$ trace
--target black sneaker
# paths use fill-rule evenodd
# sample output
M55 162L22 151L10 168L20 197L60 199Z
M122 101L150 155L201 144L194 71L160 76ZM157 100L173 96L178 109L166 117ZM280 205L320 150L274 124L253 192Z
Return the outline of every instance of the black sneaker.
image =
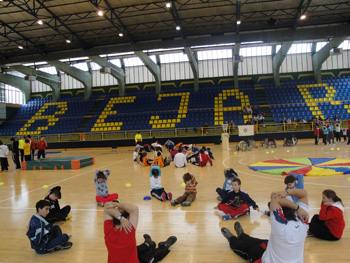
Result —
M191 202L187 201L185 201L181 203L181 206L191 206Z
M228 229L224 227L224 228L221 229L221 232L225 238L229 240L230 238L234 236L229 229Z
M73 244L72 242L67 242L64 244L60 245L55 248L55 251L61 250L65 250L71 248Z
M116 199L111 202L114 202L119 203L121 202L117 199Z
M177 237L173 236L170 236L167 240L159 243L158 246L159 247L163 246L167 248L169 248L177 241Z
M155 243L148 234L144 234L143 236L145 240L144 243L149 246L150 249L155 249L156 245Z
M176 200L172 200L171 203L172 206L175 206L179 204Z
M236 221L234 225L234 228L236 232L238 239L244 232L242 227L240 223L240 222Z

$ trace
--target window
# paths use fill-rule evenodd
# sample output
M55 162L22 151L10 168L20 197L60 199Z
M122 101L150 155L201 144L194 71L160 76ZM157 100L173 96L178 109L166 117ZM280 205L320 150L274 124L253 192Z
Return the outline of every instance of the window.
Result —
M131 57L123 59L125 66L126 67L139 66L144 65L140 58L138 57ZM156 63L156 56L154 55L152 55L148 57L152 60L152 61Z
M240 55L244 57L260 56L264 56L271 55L272 53L272 46L257 46L255 47L249 47L241 48L240 51Z
M93 70L97 70L101 69L101 65L100 67L97 63L93 62L90 62L91 69Z
M344 40L342 44L338 46L340 47L338 48L343 48L341 49L346 50L350 49L350 40Z
M163 63L168 63L181 62L188 61L188 59L187 55L181 52L182 53L175 53L163 54L159 56L160 58L160 62Z
M0 102L6 103L19 104L24 104L24 96L22 92L18 89L14 87L5 84L1 84L0 87Z
M316 52L317 52L327 44L329 43L327 42L317 42L316 47Z
M217 50L211 50L199 51L197 52L198 58L198 60L208 60L217 59L228 58L232 58L232 49L219 49Z
M80 63L73 64L69 65L79 69L84 71L88 71L88 67L86 62L82 62Z
M109 62L117 66L117 67L121 67L121 63L120 59L113 59L109 60Z
M57 71L55 67L53 66L49 66L51 67L45 67L37 68L37 70L47 73L51 74L55 74L56 76L57 72Z
M292 44L288 52L288 54L292 54L307 53L311 53L312 43L299 43L295 44Z

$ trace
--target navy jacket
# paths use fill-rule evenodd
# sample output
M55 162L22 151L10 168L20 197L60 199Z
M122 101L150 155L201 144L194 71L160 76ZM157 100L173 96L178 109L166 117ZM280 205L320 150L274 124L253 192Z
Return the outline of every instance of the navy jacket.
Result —
M253 199L251 199L249 195L245 192L240 190L238 193L233 192L235 191L231 191L227 194L226 198L223 199L221 203L225 204L229 204L229 205L238 207L242 204L245 203L249 206L252 206L254 209L255 211L258 207L258 206Z

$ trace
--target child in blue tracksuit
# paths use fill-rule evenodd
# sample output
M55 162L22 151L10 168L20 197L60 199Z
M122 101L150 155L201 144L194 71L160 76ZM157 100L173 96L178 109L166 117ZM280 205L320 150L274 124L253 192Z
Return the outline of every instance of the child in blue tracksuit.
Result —
M304 189L303 178L303 174L296 175L295 173L291 173L291 174L285 177L284 183L287 185L285 189L286 191L289 189ZM293 202L297 204L298 198L294 196L287 196L287 200L288 199Z
M164 202L167 200L171 201L172 199L172 193L170 192L167 193L162 186L161 181L161 168L160 168L156 166L152 166L150 173L150 181L151 191L151 195L159 200Z
M27 235L31 243L31 248L35 250L39 254L44 254L48 253L53 250L57 250L68 249L72 246L72 242L67 241L72 237L66 234L62 234L60 227L56 225L54 226L46 221L45 218L49 213L50 209L50 203L45 200L41 200L36 203L36 207L37 213L33 215L29 223Z
M287 191L289 189L304 189L303 178L303 174L296 175L295 173L291 173L291 174L285 177L284 182L286 185L286 186L285 190ZM289 196L289 194L286 198L295 203L299 202L298 201L298 198L294 196ZM269 209L267 210L263 209L260 211L268 216L270 216L270 211ZM270 202L268 202L268 206L270 209Z
M224 170L225 180L224 185L223 183L223 188L217 188L216 191L217 192L219 196L217 198L218 201L221 201L226 198L228 193L233 190L232 187L232 183L233 179L238 178L238 174L231 168L229 168Z

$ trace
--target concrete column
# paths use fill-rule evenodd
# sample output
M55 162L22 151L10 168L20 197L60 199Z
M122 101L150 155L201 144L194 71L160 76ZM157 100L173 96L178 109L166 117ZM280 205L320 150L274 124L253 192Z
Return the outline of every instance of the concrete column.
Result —
M103 58L99 56L90 56L89 58L94 62L101 66L103 71L106 69L110 69L105 71L108 71L106 72L112 75L113 77L117 79L119 86L119 96L122 97L125 95L125 74L124 70L109 62L108 61L108 60Z
M199 81L198 66L198 62L196 57L194 53L191 49L190 47L185 47L185 51L189 60L190 65L193 73L194 79L194 91L196 91L196 93L199 89Z
M273 61L273 72L275 85L278 86L280 85L280 76L279 74L281 65L283 62L290 48L293 43L293 41L287 41L285 42L284 42L279 50L273 58L272 63Z
M239 57L240 47L241 43L235 43L234 49L233 52L233 70L234 84L234 88L237 89L239 88L238 76L238 72L239 62L237 58Z
M331 41L312 56L312 60L314 76L315 80L318 84L322 82L321 71L322 65L330 55L330 50L339 46L346 38L347 37L336 37L331 40Z
M62 71L76 79L82 83L84 87L84 99L86 100L90 98L92 90L92 85L91 74L88 72L86 72L74 67L72 67L62 62L58 61L47 61L50 65L54 66L58 69Z
M156 90L156 94L160 94L161 88L161 80L160 71L160 67L149 58L144 52L140 51L135 51L135 53L141 60L150 72L151 72L155 79Z
M52 90L52 94L53 102L56 102L60 97L60 87L61 83L60 78L56 75L51 74L40 71L24 66L20 65L15 65L17 66L11 66L10 68L19 72L20 72L29 76L36 76L36 80L45 84L49 86Z
M22 78L8 74L6 74L0 73L0 82L1 82L19 89L20 90L24 93L24 102L25 104L30 100L31 96L30 82L25 80Z

